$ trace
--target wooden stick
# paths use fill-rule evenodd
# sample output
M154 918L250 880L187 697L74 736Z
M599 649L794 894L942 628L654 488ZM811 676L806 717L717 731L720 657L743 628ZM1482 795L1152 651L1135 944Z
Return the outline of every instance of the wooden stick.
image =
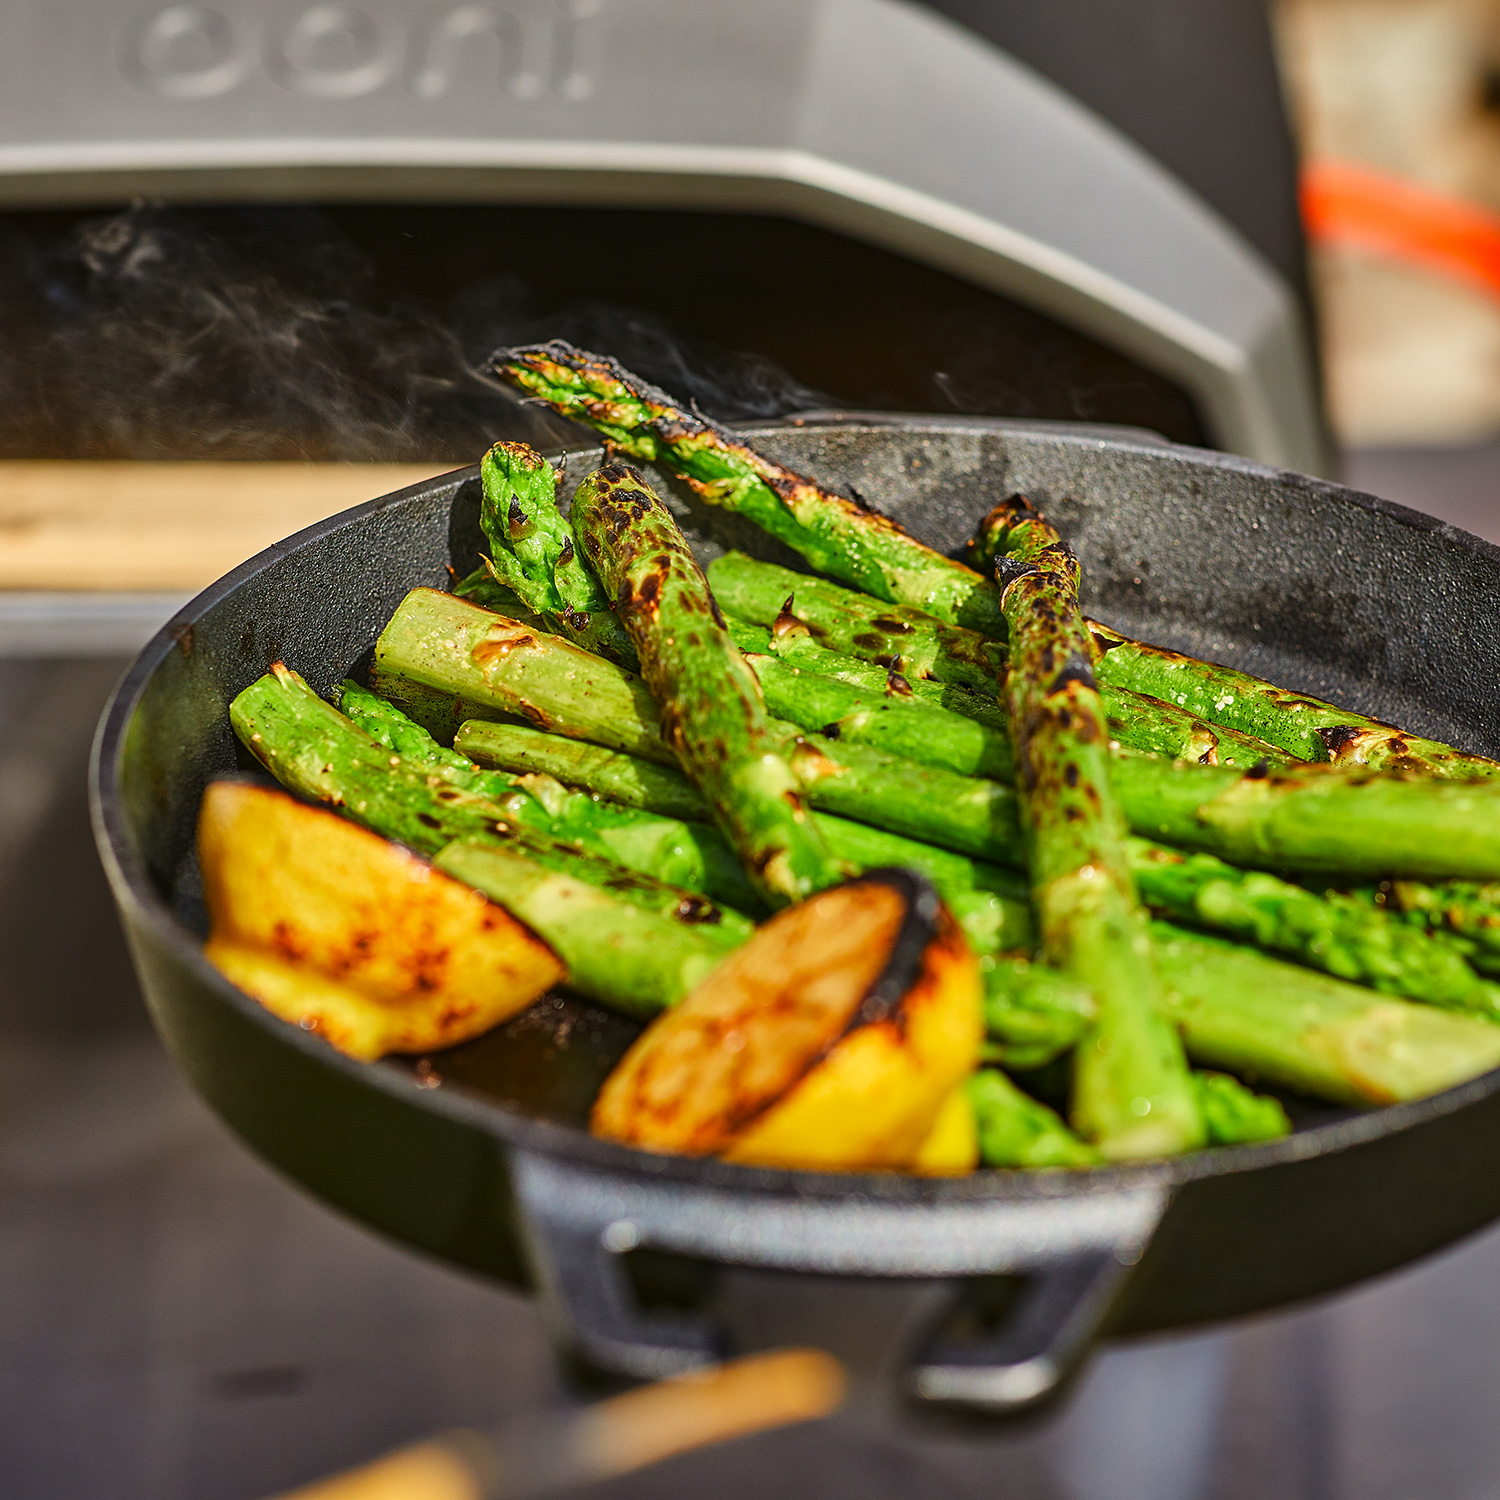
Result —
M634 1390L562 1418L517 1422L492 1435L467 1430L444 1434L356 1469L284 1494L279 1500L513 1500L619 1475L688 1451L779 1426L828 1417L843 1402L845 1373L834 1357L814 1349L791 1349L753 1356Z
M0 460L0 590L194 592L269 545L342 510L449 470L446 464L330 464Z

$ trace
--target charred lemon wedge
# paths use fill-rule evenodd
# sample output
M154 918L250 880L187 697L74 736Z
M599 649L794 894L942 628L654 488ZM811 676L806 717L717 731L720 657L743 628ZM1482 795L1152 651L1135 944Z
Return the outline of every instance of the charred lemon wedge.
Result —
M199 814L198 845L211 927L205 955L224 975L280 1018L318 1032L342 1052L366 1062L390 1052L423 1052L466 1041L518 1012L564 976L563 966L545 944L503 909L396 844L276 790L224 780L208 786Z
M591 1122L595 1134L648 1150L722 1156L742 1163L825 1170L909 1167L915 1162L951 1092L976 1065L982 1030L979 969L957 927L927 880L906 870L876 870L775 915L691 994L644 1031L610 1076L595 1102Z

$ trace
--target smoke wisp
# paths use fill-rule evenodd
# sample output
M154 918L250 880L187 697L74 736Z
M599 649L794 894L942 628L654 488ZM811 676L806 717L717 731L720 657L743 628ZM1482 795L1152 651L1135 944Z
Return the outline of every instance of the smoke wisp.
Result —
M723 420L773 416L828 402L762 356L729 353L682 336L651 312L587 297L548 305L523 277L501 269L479 277L439 302L384 284L367 256L322 210L299 207L198 211L145 204L41 232L7 223L0 230L0 456L140 459L470 461L499 436L545 444L578 431L475 373L475 364L498 345L560 337L613 356L655 383Z

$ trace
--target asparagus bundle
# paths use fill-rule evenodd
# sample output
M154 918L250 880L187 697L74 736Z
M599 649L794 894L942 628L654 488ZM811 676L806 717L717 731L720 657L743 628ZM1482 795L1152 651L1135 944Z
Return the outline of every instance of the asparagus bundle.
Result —
M1147 756L1120 755L1111 764L1113 790L1135 833L1251 866L1318 872L1353 882L1390 878L1500 880L1500 787L1307 766L1244 776L1231 767L1176 764ZM375 648L380 690L410 710L406 684L460 706L464 717L514 716L564 734L670 764L655 704L637 678L559 638L529 630L447 595L416 589L399 607ZM1014 793L1005 787L853 743L836 742L777 724L813 806L1001 864L1022 862Z
M1030 908L1024 881L1007 870L906 837L820 812L813 812L813 823L838 860L861 870L893 865L916 869L934 883L979 953L1029 948L1033 940ZM462 726L455 743L457 749L480 764L517 772L539 773L620 804L686 820L690 826L700 827L709 815L706 801L681 772L619 752L514 725L473 720Z
M1481 788L1286 768L1285 755L1482 781L1500 767L1245 676L1121 638L1077 614L1077 562L1020 504L1002 508L984 527L980 546L1019 553L1002 592L878 518L759 458L724 431L675 411L659 392L629 390L628 376L576 352L554 345L513 363L509 378L582 413L626 449L685 471L704 498L741 511L876 599L734 557L717 565L761 627L725 623L675 524L638 475L613 464L584 486L578 511L609 594L582 567L573 530L556 509L552 468L520 445L499 445L486 457L483 520L494 558L462 591L512 613L507 621L418 603L382 639L374 680L458 747L449 752L393 707L349 684L343 701L369 735L322 704L323 715L252 688L236 726L286 783L418 848L537 927L574 971L575 988L643 1015L670 1003L747 935L758 892L707 814L733 836L767 899L794 899L872 862L929 870L985 958L991 1059L1024 1070L1077 1049L1075 1114L1098 1150L992 1069L971 1082L969 1099L991 1164L1067 1164L1281 1134L1285 1115L1229 1077L1189 1073L1164 1016L1182 1028L1192 1057L1350 1103L1417 1097L1494 1065L1499 1027L1390 1000L1240 948L1157 924L1168 989L1155 995L1130 868L1155 908L1428 1004L1500 1019L1499 993L1463 957L1489 960L1500 915L1483 886L1458 880L1319 895L1280 879L1123 835L1111 790L1136 828L1252 866L1290 867L1346 881L1390 875L1496 879L1500 804ZM1016 794L986 778L1012 779L1018 759L992 693L1007 667L1046 953L1071 972L998 953L1030 942L1029 917L1010 876L967 855L1020 862L1025 847ZM1126 754L1109 767L1105 732L1121 745L1196 761L1213 772ZM638 645L653 694L598 655L634 666ZM1199 713L1254 729L1276 743L1207 722ZM539 728L464 719L514 715ZM619 801L567 790L616 786ZM607 604L618 593L633 639Z
M575 495L572 517L585 553L616 602L659 710L662 736L691 780L704 792L721 830L741 857L753 881L773 906L795 901L842 880L847 873L811 824L800 786L768 720L756 679L729 637L702 572L670 513L634 469L612 464L591 474Z
M723 913L718 924L692 919L713 915L705 904L572 850L559 850L559 868L549 868L514 837L513 798L504 808L455 784L436 761L415 768L315 696L297 676L281 667L250 687L234 703L231 714L240 737L290 790L334 806L366 827L437 854L450 871L500 900L536 930L569 965L569 984L585 996L641 1017L671 1003L743 940L745 926ZM1329 1011L1322 977L1268 959L1250 987L1216 982L1217 950L1181 932L1172 934L1192 960L1177 977L1182 996L1167 1003L1192 1010L1205 1045L1200 1060L1226 1065L1225 1038L1236 1039L1243 1066L1266 1078L1321 1092L1325 1076L1335 1099L1366 1098L1358 1039L1372 1001L1385 1006L1387 1019L1413 1008L1341 984L1342 1003ZM1068 1045L1090 1003L1050 969L1020 966L1000 964L991 975L988 1017L998 1049L1030 1047L1032 1065ZM1414 1091L1422 1080L1474 1075L1491 1065L1491 1039L1500 1029L1452 1015L1449 1028L1435 1034L1418 1023L1397 1027L1409 1052L1397 1085ZM498 858L469 864L444 852L477 840ZM1320 1005L1325 1026L1298 1021ZM1045 1010L1049 984L1057 1002L1050 1020ZM1012 1004L996 1003L1002 988L1015 996ZM1045 1048L1049 1026L1058 1046ZM507 835L490 833L503 822ZM1262 1024L1268 1006L1273 1024Z
M379 690L405 708L415 709L408 692L435 693L467 718L519 717L538 727L667 764L676 762L663 737L656 704L637 678L559 638L524 629L456 598L429 590L415 590L401 604L376 645L375 662ZM1018 864L1022 859L1013 790L993 782L963 777L859 745L837 743L775 720L772 725L810 803L817 808L999 864Z
M1107 735L1091 669L1089 639L1077 603L1078 563L1055 530L1032 511L1017 507L996 566L1012 652L1006 689L1017 757L1031 877L1044 958L1093 990L1099 1008L1094 1025L1074 1056L1073 1125L1110 1160L1175 1154L1203 1143L1204 1125L1180 1040L1163 1016L1160 986L1143 913L1136 900L1124 847L1125 825L1110 788Z
M481 460L481 527L491 548L488 571L552 629L590 650L629 667L636 666L634 650L608 599L577 554L571 527L556 508L557 475L550 464L526 444L503 442L495 444Z
M427 731L386 700L348 680L339 689L340 710L379 743L396 752L409 766L427 771L506 806L519 819L577 849L744 912L757 913L763 908L736 858L717 831L703 821L684 820L573 793L547 774L501 775L483 771L464 755L440 746Z
M772 643L796 639L799 626L815 644L795 647L794 665L846 675L848 667L827 668L813 652L865 660L898 672L915 691L920 683L949 689L941 703L952 711L976 718L971 704L988 699L1005 675L1007 648L972 631L945 624L916 610L895 608L830 583L731 552L711 563L709 577L722 608L732 617L770 628ZM1237 765L1247 769L1263 759L1277 764L1288 758L1270 743L1205 720L1164 700L1101 682L1100 689L1112 740L1128 748L1208 764Z

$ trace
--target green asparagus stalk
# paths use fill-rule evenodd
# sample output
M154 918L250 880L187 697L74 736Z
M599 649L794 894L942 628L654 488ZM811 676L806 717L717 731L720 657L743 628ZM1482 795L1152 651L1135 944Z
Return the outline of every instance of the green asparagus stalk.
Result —
M971 570L919 543L893 521L757 454L729 430L675 406L669 397L611 361L558 342L497 351L486 364L489 371L603 435L621 454L672 469L706 502L743 515L809 559L815 567L885 600L903 600L982 630L1004 630L995 596Z
M1368 905L1400 914L1407 922L1461 947L1471 964L1483 974L1500 977L1500 883L1453 881L1427 884L1411 881L1394 881L1375 889L1351 892L1350 896Z
M474 718L462 724L454 740L455 749L479 764L511 772L546 774L561 782L624 805L687 821L707 822L711 815L705 798L675 765L662 765L627 752L514 724Z
M1136 899L1124 846L1125 823L1110 786L1110 759L1103 710L1092 676L1089 637L1077 604L1079 565L1055 529L1019 502L997 568L1012 653L1007 688L1042 957L1093 991L1099 1009L1093 1028L1075 1053L1072 1123L1109 1160L1172 1155L1203 1143L1205 1128L1180 1040L1162 1014L1161 993L1144 914Z
M455 750L446 749L395 705L348 680L340 686L339 709L381 744L397 752L410 766L440 774L444 779L514 808L518 819L581 851L715 901L737 911L754 914L764 910L739 863L716 830L704 822L678 820L572 792L546 773L513 775L484 770Z
M1157 922L1152 927L1168 1016L1181 1029L1187 1049L1196 1062L1320 1098L1358 1106L1381 1105L1425 1097L1500 1066L1500 1027L1470 1016L1396 999L1266 955L1252 948Z
M1282 689L1249 674L1134 641L1096 623L1092 632L1100 654L1097 670L1100 680L1162 698L1191 712L1261 738L1302 760L1463 780L1486 780L1500 777L1500 762L1468 753L1322 701Z
M972 706L989 698L1006 672L1007 648L972 631L944 624L913 609L895 608L829 583L730 552L710 565L709 578L726 614L770 629L769 646L797 666L848 678L846 666L824 665L815 654L820 648L836 660L849 656L882 665L900 675L907 686L926 697L936 685L946 709L986 721ZM1262 760L1279 765L1288 757L1268 742L1207 721L1171 703L1101 681L1100 690L1111 740L1127 748L1207 764L1236 765L1247 769Z
M1380 991L1500 1021L1500 984L1479 977L1454 946L1355 896L1332 892L1321 895L1266 873L1245 871L1209 855L1184 854L1134 838L1127 847L1140 898L1160 914L1254 943L1340 977Z
M1291 1123L1282 1105L1274 1098L1258 1094L1228 1074L1201 1071L1194 1074L1194 1081L1210 1145L1245 1144L1279 1138L1290 1133Z
M1014 780L1014 759L1008 734L932 703L909 702L785 664L773 656L756 654L745 656L760 685L769 713L830 739L865 745L964 775L988 777L1008 781Z
M1354 881L1400 878L1427 880L1500 878L1500 785L1304 765L1258 775L1220 767L1193 767L1123 755L1112 762L1112 784L1135 832L1170 845L1207 852L1246 867L1294 870Z
M614 463L591 474L575 493L572 516L585 556L612 597L639 656L642 672L658 705L663 736L687 776L706 796L716 821L766 900L775 907L799 900L845 879L848 870L833 856L811 822L800 784L768 719L758 682L728 635L705 578L674 518L636 470Z
M895 669L837 652L816 644L804 623L785 611L771 629L728 614L725 619L732 638L747 658L772 655L788 667L829 677L900 702L917 702L941 707L1008 736L1009 730L1004 710L992 693L920 677L908 678Z
M898 866L919 870L934 883L978 954L1031 948L1034 936L1026 883L1007 870L843 818L814 811L813 822L836 857L856 870ZM481 764L543 774L617 802L702 825L709 812L701 796L681 772L619 752L514 725L474 721L463 726L456 741L457 748Z
M721 607L728 615L774 629L780 621L786 634L788 617L806 628L815 644L837 653L857 657L896 670L912 680L930 679L993 694L1008 662L1007 646L976 631L948 625L913 607L890 604L821 579L731 552L711 562L707 575Z
M1074 1048L1084 1038L1098 1015L1093 992L1046 965L1017 954L980 959L985 983L984 1012L987 1036L986 1059L1023 1072L1041 1067Z
M512 590L551 630L604 657L632 669L637 666L633 645L594 577L578 557L572 528L558 510L556 500L557 475L549 462L523 443L497 442L481 461L481 527L490 545L490 567L496 580Z
M722 954L743 942L754 929L748 918L646 875L587 855L549 835L545 811L519 793L500 802L455 782L441 770L410 765L321 698L296 674L279 664L240 693L230 706L231 724L249 751L290 791L336 808L357 823L430 856L458 838L492 837L549 871L595 885L615 899L693 935L688 948Z
M646 1020L683 998L710 974L730 947L703 942L700 929L692 929L624 902L600 887L544 868L496 839L464 839L446 845L435 857L435 866L498 902L542 937L567 967L569 987L600 1003Z
M663 738L654 699L640 678L556 635L516 622L439 591L417 588L405 597L376 642L370 686L431 729L423 706L441 701L445 715L461 723L471 718L510 718L669 764L676 763Z
M998 1069L984 1067L969 1077L965 1088L976 1119L980 1159L985 1166L993 1168L1078 1168L1098 1164L1100 1154L1077 1137L1054 1111L1022 1091Z
M548 628L542 617L531 613L515 591L498 581L489 558L483 564L455 583L452 591L457 595L483 607L539 628Z

